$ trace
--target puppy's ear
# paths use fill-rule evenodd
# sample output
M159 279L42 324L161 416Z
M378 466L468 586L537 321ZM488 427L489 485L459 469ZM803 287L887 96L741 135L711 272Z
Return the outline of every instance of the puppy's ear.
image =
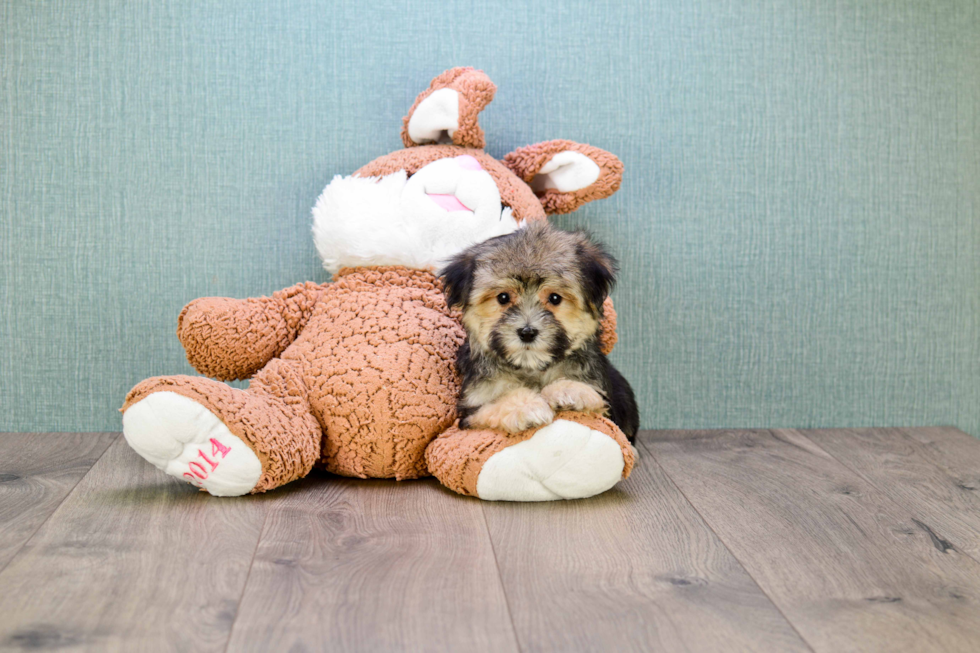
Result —
M473 280L476 267L476 256L468 252L464 252L454 257L447 266L440 271L439 275L443 281L447 303L451 308L457 306L461 308L465 307L473 285Z
M618 263L614 257L606 251L604 246L591 240L584 234L580 234L581 240L576 249L581 280L586 300L593 312L598 313L616 281L616 277L618 270Z

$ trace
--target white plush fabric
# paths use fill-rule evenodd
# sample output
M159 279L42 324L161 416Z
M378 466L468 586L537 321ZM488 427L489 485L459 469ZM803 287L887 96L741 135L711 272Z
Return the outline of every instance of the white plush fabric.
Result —
M453 256L473 244L518 229L509 207L502 207L498 187L488 172L472 168L470 156L438 160L425 166L409 178L404 170L381 178L335 177L322 193L313 209L313 225L314 241L326 269L335 272L345 266L393 265L436 271ZM455 195L468 210L448 211L432 200L431 195Z
M565 420L558 420L540 429L528 440L504 449L490 457L484 465L477 482L477 495L484 500L525 501L542 501L591 497L610 489L621 479L625 461L619 444L609 436L578 423Z
M254 488L261 475L261 464L255 453L236 436L212 413L197 402L176 393L164 391L151 394L127 409L123 416L123 432L128 444L147 461L171 476L205 489L214 496L238 496L246 494Z
M548 189L555 189L561 192L573 192L590 186L597 180L601 172L599 166L592 159L576 151L564 151L558 153L542 166L530 184L535 192L542 192Z
M447 88L443 88L433 92L418 105L409 120L408 133L413 142L420 144L431 142L450 142L458 127L459 107L459 95L457 91Z

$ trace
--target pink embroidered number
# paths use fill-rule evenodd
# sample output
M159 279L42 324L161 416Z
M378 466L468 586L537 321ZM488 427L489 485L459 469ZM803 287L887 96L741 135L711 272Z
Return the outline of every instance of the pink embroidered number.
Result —
M208 471L199 463L193 460L189 465L192 473L202 480L206 479L208 475ZM196 466L197 470L194 470Z
M211 471L217 468L218 464L210 459L205 455L203 451L199 450L198 455L206 461L211 467Z
M213 437L210 441L212 448L212 456L217 456L219 452L223 458L230 452L230 448L224 445L215 439Z
M207 479L209 473L215 471L221 462L213 460L206 455L203 450L199 449L198 456L204 460L210 467L210 471L201 463L196 460L189 463L188 466L191 471L183 474L184 478L197 487L201 487L201 481ZM231 450L231 449L212 437L210 441L212 451L211 456L216 459L220 456L223 460Z

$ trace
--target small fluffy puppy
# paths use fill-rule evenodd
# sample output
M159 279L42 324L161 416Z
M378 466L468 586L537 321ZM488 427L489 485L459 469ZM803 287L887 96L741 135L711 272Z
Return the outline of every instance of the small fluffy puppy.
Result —
M632 442L640 422L632 388L600 351L602 305L615 281L616 261L601 245L591 240L584 232L562 232L543 222L536 222L513 233L488 240L459 253L441 272L449 305L461 307L468 340L458 351L457 366L463 380L458 409L461 428L499 428L512 433L550 423L559 409L606 414Z

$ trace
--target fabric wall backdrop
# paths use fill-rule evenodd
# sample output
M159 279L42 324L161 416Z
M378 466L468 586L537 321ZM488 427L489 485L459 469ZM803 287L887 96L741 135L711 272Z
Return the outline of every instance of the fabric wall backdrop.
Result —
M0 301L0 430L119 430L118 408L131 385L152 374L192 373L175 336L176 317L185 302L203 295L257 296L309 279L325 281L310 236L310 208L329 179L399 147L400 119L431 77L454 64L484 68L500 88L482 119L491 153L499 157L519 145L563 136L617 152L628 171L620 194L556 221L562 227L587 226L620 253L623 271L616 298L622 342L612 356L637 389L645 428L953 424L980 436L980 8L976 2L621 2L416 2L328 3L257 0L187 2L5 2L0 5Z

